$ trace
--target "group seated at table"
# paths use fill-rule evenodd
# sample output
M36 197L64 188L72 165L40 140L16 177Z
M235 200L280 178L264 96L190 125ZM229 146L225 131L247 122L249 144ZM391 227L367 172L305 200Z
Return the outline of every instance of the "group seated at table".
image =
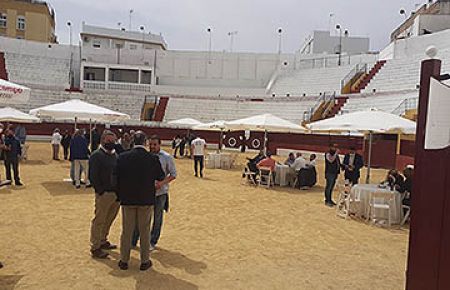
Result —
M317 182L316 159L316 154L311 154L308 162L304 157L303 157L301 153L297 153L295 159L293 159L294 154L290 153L288 158L285 163L285 164L290 166L293 170L294 174L293 179L297 179L295 186L301 189L305 190L310 188L314 186Z
M381 183L387 186L391 189L404 194L404 197L401 204L411 207L411 195L413 184L413 176L414 170L412 166L407 166L403 171L403 175L396 170L395 169L389 170L385 180Z

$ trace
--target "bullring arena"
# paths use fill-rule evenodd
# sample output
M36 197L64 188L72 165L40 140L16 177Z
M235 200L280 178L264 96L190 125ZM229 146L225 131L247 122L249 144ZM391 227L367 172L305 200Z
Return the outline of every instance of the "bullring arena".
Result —
M150 31L142 8L126 10L127 26L112 1L110 9L92 4L89 14L81 2L69 4L54 1L0 0L0 290L25 289L368 289L450 290L450 249L449 149L450 145L450 0L442 0L397 4L371 3L374 15L383 10L379 23L357 24L349 21L351 16L323 10L313 25L300 29L300 25L273 28L270 34L264 34L264 46L247 50L249 31L222 31L222 26L237 25L239 15L226 16L227 25L206 25L198 36L191 27L170 24L165 34ZM170 46L181 30L189 48L196 40L208 46L186 50ZM207 20L182 10L184 16L199 25ZM159 212L164 217L159 242L155 221ZM135 248L129 240L139 232L146 233ZM221 36L228 36L226 49L221 50ZM308 9L321 7L319 3L307 3ZM166 12L178 11L182 5L175 5ZM204 168L194 175L194 164ZM341 12L345 5L329 7ZM264 18L264 24L279 22ZM126 252L131 247L131 257L128 262ZM278 48L270 52L270 42ZM108 218L113 221L108 234ZM122 20L111 26L114 18Z

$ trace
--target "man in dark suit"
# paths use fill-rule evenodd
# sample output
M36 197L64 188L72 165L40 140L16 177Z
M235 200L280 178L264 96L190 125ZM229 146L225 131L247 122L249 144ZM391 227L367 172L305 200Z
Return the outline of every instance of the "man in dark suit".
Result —
M117 192L122 208L122 229L120 253L121 259L118 265L121 270L127 270L129 261L133 231L137 227L140 234L140 249L141 263L140 270L145 271L153 265L149 258L150 248L150 226L154 208L155 200L155 182L165 180L165 175L157 156L148 152L145 147L146 137L143 132L137 131L134 137L134 148L119 155L115 172L117 183Z
M6 131L6 135L4 143L5 147L5 163L4 161L6 172L6 180L12 180L11 169L12 168L14 176L15 186L21 186L23 185L20 180L19 173L19 158L22 153L20 141L14 136L14 132L11 128Z
M359 154L357 153L355 148L351 147L349 153L345 155L344 160L342 166L345 172L345 180L349 180L352 185L355 185L359 183L360 175L360 171L361 169L364 165L363 157Z

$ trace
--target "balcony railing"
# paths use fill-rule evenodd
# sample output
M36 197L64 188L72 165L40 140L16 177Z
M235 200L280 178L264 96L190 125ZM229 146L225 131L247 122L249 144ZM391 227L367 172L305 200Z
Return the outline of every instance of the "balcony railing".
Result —
M118 82L111 82L93 81L89 81L85 80L84 82L83 80L83 88L85 89L98 90L108 90L123 91L146 92L150 92L151 90L151 85L145 84L126 83Z

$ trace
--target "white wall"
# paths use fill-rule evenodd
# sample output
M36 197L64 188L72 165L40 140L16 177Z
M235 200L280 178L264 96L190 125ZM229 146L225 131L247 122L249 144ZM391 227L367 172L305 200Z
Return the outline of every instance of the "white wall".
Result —
M74 75L75 82L75 86L79 86L80 74L80 53L79 46L75 45L50 44L44 43L25 40L13 39L15 38L0 37L0 51L10 53L27 55L48 58L49 60L53 59L57 59L68 60L70 63L71 56L72 54L72 64Z
M447 49L450 48L450 29L446 30L427 35L423 35L394 41L380 53L380 59L391 59L388 57L397 58L404 58L409 57L420 54L424 55L427 48L432 45L436 47L439 50Z
M340 39L339 35L337 36L331 36L329 31L314 31L313 41L312 46L312 53L324 53L333 54L339 51L339 47ZM344 36L344 31L342 31L342 52L349 54L363 54L368 52L370 48L370 38Z

